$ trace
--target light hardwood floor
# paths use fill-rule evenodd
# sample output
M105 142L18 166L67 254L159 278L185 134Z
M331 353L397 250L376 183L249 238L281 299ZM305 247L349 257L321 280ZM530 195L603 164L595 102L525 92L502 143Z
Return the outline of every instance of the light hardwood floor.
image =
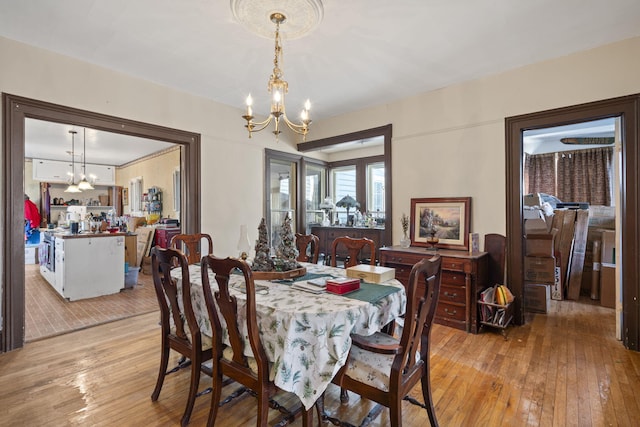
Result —
M552 303L552 313L545 315L529 315L527 326L509 328L508 340L489 330L473 335L435 324L432 336L432 381L436 411L441 426L637 426L640 422L640 353L628 351L614 338L613 311L592 304L563 301ZM157 313L151 313L27 344L23 349L0 355L0 426L170 426L179 424L188 388L188 372L184 371L167 378L158 402L151 402L150 397L156 379L159 356L159 330ZM255 400L248 395L221 408L217 426L255 426ZM371 405L352 394L350 404L341 406L337 400L339 389L331 385L326 398L327 410L354 424L358 424ZM422 426L429 425L425 410L404 402L404 426ZM208 395L197 399L190 426L205 425L210 400ZM372 426L389 426L388 412L384 411ZM205 376L201 382L202 389L211 382ZM278 419L279 413L272 411L270 421ZM417 388L412 394L418 398L421 392ZM230 384L222 394L233 390Z

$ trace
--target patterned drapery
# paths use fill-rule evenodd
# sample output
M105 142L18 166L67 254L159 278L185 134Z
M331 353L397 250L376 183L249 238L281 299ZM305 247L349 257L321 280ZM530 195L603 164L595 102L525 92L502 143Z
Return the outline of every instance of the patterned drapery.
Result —
M611 200L612 166L613 147L607 147L576 151L558 153L557 172L558 180L557 184L558 192L557 197L564 201L587 202L593 205L611 206Z
M536 193L544 193L552 195L556 195L556 153L548 153L544 154L534 155L525 154L525 194Z
M599 205L610 206L612 202L612 170L613 146L590 149L560 152L535 155L525 155L524 169L525 187L525 194L540 192L550 194L565 202L586 202L592 205Z

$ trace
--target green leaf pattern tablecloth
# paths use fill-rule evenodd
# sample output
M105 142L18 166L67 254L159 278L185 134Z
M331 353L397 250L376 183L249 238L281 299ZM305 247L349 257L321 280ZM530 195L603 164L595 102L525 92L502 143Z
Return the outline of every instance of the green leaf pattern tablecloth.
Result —
M406 296L402 284L394 279L384 284L398 289L376 301L368 302L329 293L315 294L291 288L290 284L256 280L256 286L269 288L256 294L257 312L261 338L268 357L272 364L270 376L277 386L298 395L305 407L309 408L323 392L346 360L351 344L350 334L371 335L392 320L405 312ZM200 265L189 266L193 305L202 333L211 337L212 332L203 297ZM314 264L304 264L308 273L344 276L346 270ZM239 304L247 300L244 296L244 278L238 274L230 280ZM180 269L171 272L174 277L181 277ZM212 290L218 289L215 280L211 278ZM250 349L247 345L247 355L251 356Z

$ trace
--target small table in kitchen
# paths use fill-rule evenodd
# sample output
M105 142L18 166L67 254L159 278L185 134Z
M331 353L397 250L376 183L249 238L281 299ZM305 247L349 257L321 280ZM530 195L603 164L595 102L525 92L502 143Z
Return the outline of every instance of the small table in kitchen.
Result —
M337 295L326 293L315 294L296 289L284 281L272 281L256 280L256 306L261 339L268 357L273 364L271 375L277 386L298 396L306 408L311 407L346 361L351 345L351 334L371 335L388 323L405 312L406 298L404 287L399 281L393 279L380 285L363 283L360 290L347 295ZM202 291L201 269L198 264L189 267L193 305L202 333L211 337L212 333ZM307 274L297 280L304 280L322 275L345 276L345 270L321 265L302 263L307 269ZM237 274L230 282L231 292L237 297L239 305L247 299L243 296L244 278ZM211 291L217 291L217 283L210 273ZM182 276L179 268L170 273L178 279Z

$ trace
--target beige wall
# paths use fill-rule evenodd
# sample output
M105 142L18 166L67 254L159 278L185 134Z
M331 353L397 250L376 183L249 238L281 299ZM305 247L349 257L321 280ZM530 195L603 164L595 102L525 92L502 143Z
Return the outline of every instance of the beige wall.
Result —
M504 117L640 92L640 37L626 41L522 68L331 119L314 121L310 140L393 123L393 205L396 226L402 212L408 212L411 197L472 196L472 230L481 234L505 231ZM0 38L0 56L6 59L0 69L0 91L41 100L194 132L202 134L202 230L213 235L216 255L235 254L240 225L248 224L251 242L256 238L258 225L263 213L264 147L292 152L293 141L286 132L278 143L269 132L262 132L247 140L240 116L243 110L229 107L60 55ZM394 243L400 238L399 228L395 226Z
M621 96L640 92L640 37L607 46L528 66L500 74L449 87L397 102L314 123L313 138L321 138L393 123L392 153L394 244L402 237L398 221L402 213L410 213L410 198L457 196L472 196L472 231L484 234L492 232L506 233L505 148L505 117Z
M172 176L174 170L180 166L180 149L177 147L167 152L136 162L125 167L116 169L116 185L129 189L130 187L130 180L142 176L143 190L145 194L150 187L158 187L162 192L163 203L162 210L162 217L179 218L179 213L173 209L173 198L174 194ZM129 215L131 206L132 205L128 204L123 207L123 213Z

